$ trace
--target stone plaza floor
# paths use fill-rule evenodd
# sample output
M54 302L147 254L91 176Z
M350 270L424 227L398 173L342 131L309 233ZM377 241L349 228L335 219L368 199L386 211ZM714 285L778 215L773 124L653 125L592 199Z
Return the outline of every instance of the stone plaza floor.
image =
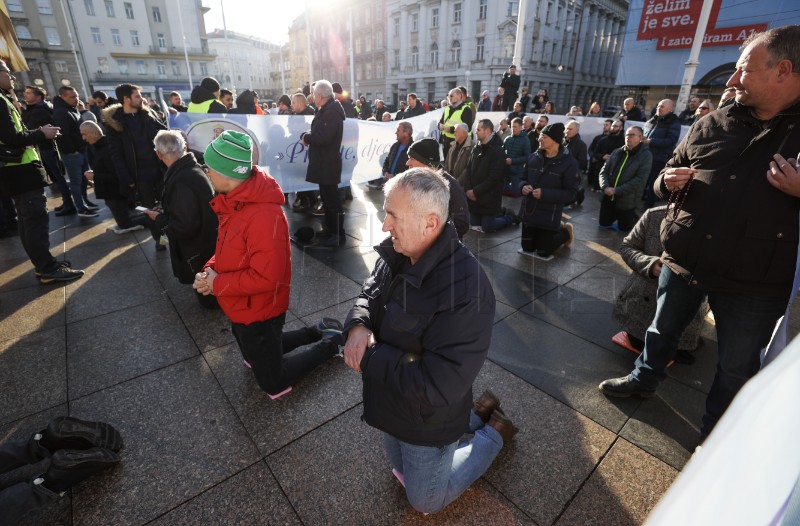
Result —
M575 244L557 251L555 260L543 262L519 254L519 227L489 235L470 231L465 240L492 281L498 304L489 357L474 386L476 396L489 387L502 399L505 411L521 429L483 478L441 513L425 517L412 509L389 469L379 432L362 422L361 379L339 359L331 359L284 398L273 402L258 388L250 370L244 367L226 318L220 311L203 311L190 289L172 276L168 252L157 252L147 230L117 236L105 230L114 222L105 207L97 219L50 217L52 253L87 271L83 279L64 285L39 285L17 237L0 240L0 441L28 437L54 416L66 414L113 423L126 440L120 465L75 487L55 505L24 523L40 525L245 525L576 524L618 525L641 524L688 460L696 444L704 403L717 362L712 319L708 319L694 365L674 364L655 398L612 400L598 393L599 381L628 373L636 356L609 340L619 329L611 318L612 304L629 271L616 252L624 235L597 227L598 196L589 192L583 206L567 213L575 227ZM294 276L286 329L314 324L322 315L343 319L377 258L372 246L381 240L382 193L354 185L355 199L346 203L347 245L335 251L292 248ZM285 207L291 230L318 221Z

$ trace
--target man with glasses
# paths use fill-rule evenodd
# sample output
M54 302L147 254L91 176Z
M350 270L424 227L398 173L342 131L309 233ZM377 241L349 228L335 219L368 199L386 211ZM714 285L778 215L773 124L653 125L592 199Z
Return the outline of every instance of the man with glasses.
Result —
M682 125L691 125L694 121L696 112L701 103L699 97L693 95L690 98L687 108L678 115L678 119Z
M59 128L47 124L34 131L27 130L14 103L13 91L15 78L4 61L0 60L0 103L3 107L0 111L0 141L4 149L12 150L5 160L0 160L0 196L13 198L18 216L18 228L20 239L28 256L35 267L36 276L41 283L61 282L78 279L84 275L84 271L72 269L67 261L57 261L49 251L49 220L43 187L51 183L42 164L36 145L55 139L59 133Z
M654 116L645 123L644 130L644 142L648 145L653 157L652 169L646 185L644 194L645 208L650 208L654 206L656 197L653 191L653 184L664 165L670 158L680 137L681 125L678 117L673 113L674 103L669 99L664 99L659 102Z

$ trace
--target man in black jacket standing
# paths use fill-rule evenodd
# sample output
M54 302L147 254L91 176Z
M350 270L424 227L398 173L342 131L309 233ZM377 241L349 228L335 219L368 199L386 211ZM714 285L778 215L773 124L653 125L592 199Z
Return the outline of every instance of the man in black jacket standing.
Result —
M75 210L71 211L67 210L66 213L76 213L82 217L98 217L97 208L91 207L84 201L82 186L84 178L83 169L85 164L86 144L83 140L80 132L81 116L77 108L79 95L75 89L69 86L62 86L59 90L59 96L54 98L53 123L62 130L57 142L61 157L68 175L72 199L75 205ZM62 210L61 215L66 211Z
M654 206L656 197L653 191L653 184L664 165L671 157L680 137L681 125L678 118L673 112L674 104L671 99L664 99L659 102L654 116L645 123L644 130L644 143L648 145L653 157L653 162L650 175L644 192L645 208L650 208Z
M335 99L331 82L321 79L314 84L313 93L317 110L311 124L311 130L300 135L302 142L308 149L308 163L306 181L318 184L320 195L325 212L325 234L330 235L329 239L321 245L326 248L335 248L345 244L344 215L338 185L341 181L342 161L340 150L342 142L345 113L340 103Z
M122 186L128 195L138 192L138 198L145 207L154 208L156 201L156 186L161 181L163 176L159 161L153 150L153 141L158 131L167 129L166 124L151 110L144 104L139 87L131 84L122 84L116 87L116 96L121 103L110 106L102 111L102 121L106 129L109 145L115 164L116 172Z
M661 228L663 251L656 315L645 336L645 347L629 376L603 381L598 388L606 395L620 397L652 397L666 374L667 363L675 357L678 340L706 296L714 314L718 345L718 367L706 401L700 439L706 438L744 383L760 369L760 352L770 340L778 319L784 314L789 298L795 294L793 283L799 234L800 176L794 157L800 146L800 58L796 44L800 39L800 25L780 27L750 36L744 45L734 73L726 85L736 87L736 102L698 120L676 150L654 185L658 195L673 202Z
M363 376L364 421L383 432L384 445L394 474L404 487L410 504L423 514L441 511L485 472L501 449L517 431L510 420L498 410L501 402L488 391L473 405L471 386L487 356L496 302L490 282L473 255L458 240L454 227L447 221L449 192L446 181L430 168L412 168L387 182L383 230L391 235L376 248L380 257L345 322L345 363ZM467 432L475 435L459 449L459 439Z
M504 74L501 80L500 87L504 89L502 111L506 112L511 111L518 96L518 92L521 82L520 76L516 74L516 66L512 64Z
M469 204L470 223L472 229L480 232L491 233L502 229L515 222L515 216L510 212L502 208L502 194L506 169L506 154L503 148L503 144L494 132L494 126L490 119L479 120L476 130L477 145L473 148L467 180L464 187Z
M58 135L60 129L47 124L36 130L29 131L25 126L13 100L14 78L5 62L0 59L0 142L5 147L19 150L19 160L0 161L0 197L8 197L14 200L18 218L18 230L21 241L27 255L35 267L35 276L42 283L70 281L84 276L84 271L72 269L67 261L58 262L49 251L49 220L43 187L49 185L50 181L39 157L36 145L55 139Z

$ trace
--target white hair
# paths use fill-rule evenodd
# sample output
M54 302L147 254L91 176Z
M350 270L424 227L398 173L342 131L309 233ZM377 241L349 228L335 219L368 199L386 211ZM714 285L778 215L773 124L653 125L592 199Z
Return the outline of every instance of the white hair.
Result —
M154 145L156 150L163 155L170 156L181 156L185 153L186 143L180 131L176 130L161 130L156 135L154 139Z
M449 213L449 203L450 197L449 182L436 171L426 167L418 167L409 169L389 179L384 186L384 193L387 199L396 189L405 189L409 194L409 200L415 211L421 214L433 213L439 218L441 225L448 221Z
M327 80L322 79L315 82L314 87L314 94L321 97L329 99L333 97L333 88L331 83Z
M102 129L96 122L92 121L86 121L80 124L80 129L92 134L98 136L102 137L104 134Z

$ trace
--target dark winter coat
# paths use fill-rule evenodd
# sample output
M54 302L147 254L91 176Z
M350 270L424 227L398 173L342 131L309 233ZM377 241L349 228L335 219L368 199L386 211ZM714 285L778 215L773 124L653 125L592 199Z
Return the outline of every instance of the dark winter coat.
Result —
M674 113L670 113L662 118L655 116L647 121L643 128L645 137L649 139L648 145L653 157L653 163L665 163L671 157L680 137L681 125L677 117Z
M525 224L531 227L555 231L561 227L562 208L575 200L580 183L577 161L560 145L558 154L550 159L546 157L543 150L537 150L528 158L526 178L520 183L520 192L525 185L529 185L534 189L541 188L541 196L538 200L530 194L524 196L520 211L521 219Z
M616 118L625 121L630 121L645 122L646 120L645 116L641 109L637 106L634 106L630 111L626 111L624 108L617 114Z
M41 161L15 166L6 166L0 167L0 197L12 197L31 190L38 190L52 183L41 162ZM0 141L3 145L11 147L32 147L47 141L43 132L38 130L32 131L26 130L19 132L15 130L12 112L17 111L6 93L0 90L0 96L6 100L0 102Z
M499 137L494 133L487 144L477 144L473 149L470 164L469 174L466 180L465 191L473 190L477 201L469 200L469 211L474 214L483 215L499 215L501 211L502 194L505 170L506 166L505 161L506 156Z
M311 130L303 134L303 139L309 144L308 151L308 163L306 181L313 183L331 185L338 184L341 180L342 165L341 148L345 116L344 111L340 103L334 99L330 99L325 105L318 109L311 123Z
M54 125L53 118L53 109L51 104L45 101L42 101L35 105L27 107L22 114L22 121L29 130L38 128L47 124ZM53 141L48 140L37 146L42 150L53 150Z
M340 98L337 94L337 99L340 103L343 109L346 118L358 118L358 113L355 108L354 104L349 100L345 100L344 98ZM311 115L314 115L313 108L311 108L312 112Z
M652 167L652 156L646 144L641 143L635 149L629 150L625 147L614 150L609 158L603 166L599 174L599 184L601 189L614 188L616 193L613 197L615 208L623 211L634 209L640 200ZM601 199L611 199L607 196L601 194Z
M505 166L508 174L517 175L523 174L525 170L525 164L531 153L531 147L530 142L527 136L523 131L518 135L511 135L503 141L503 147L506 158L511 158L513 164Z
M424 114L426 111L418 99L415 108L407 107L404 114L404 118L407 119Z
M463 189L453 176L446 171L440 171L440 174L448 181L450 198L448 204L449 219L455 227L459 239L462 240L470 228L470 222L468 206L468 200Z
M161 203L164 211L158 218L158 226L165 229L169 241L171 262L174 276L183 284L193 284L195 274L202 271L207 261L214 255L217 237L218 219L216 214L209 204L214 195L214 190L208 178L191 153L187 153L168 168L165 174Z
M751 115L748 107L735 103L711 113L693 125L664 168L689 167L698 170L676 219L663 223L661 233L664 250L664 263L692 284L707 290L720 290L788 298L792 286L798 242L798 213L800 209L800 199L784 193L771 185L764 174L776 153L788 159L795 157L800 148L800 103L795 104L768 122L759 121ZM662 171L653 187L660 198L669 198Z
M391 147L382 167L382 173L389 173L393 176L400 173L404 172L407 168L406 164L408 160L408 147L410 144L405 147L401 153L397 162L394 173L392 173L391 168L395 158L401 146L401 142L396 141Z
M86 144L83 140L80 132L81 116L76 107L69 106L61 97L55 96L53 102L53 124L60 128L60 134L56 139L59 150L62 155L68 155L74 153L84 153L86 148Z
M469 430L469 417L472 406L472 385L486 358L491 339L495 302L492 286L477 260L458 239L454 228L448 224L435 242L412 267L408 258L394 251L390 238L375 248L380 256L370 277L365 281L360 295L345 322L345 331L361 324L373 332L377 344L366 351L360 365L363 384L363 418L368 424L405 442L422 446L441 447L455 442Z
M623 147L625 143L624 140L624 136L622 132L615 134L609 134L601 138L598 142L593 154L592 159L603 164L606 161L602 158L606 155L610 155L615 149Z
M372 108L368 102L362 101L359 112L358 117L361 120L366 120L372 117L373 113Z
M109 145L108 138L104 136L98 140L95 144L89 146L91 157L91 165L94 175L94 188L96 197L100 199L125 200L128 198L128 192L122 193L118 176L116 174L114 160Z
M209 108L207 113L227 113L228 111L227 107L216 99L215 94L202 86L196 86L191 93L191 102L197 104L205 102L209 100L213 100Z
M588 165L587 147L584 141L581 140L580 134L576 134L572 139L565 138L563 144L568 150L571 155L575 158L581 171L585 171Z
M478 105L477 110L482 112L487 111L492 111L492 100L488 98L481 98L481 99Z
M162 170L161 165L153 150L153 141L158 131L167 129L166 124L157 117L156 113L144 106L136 114L125 116L122 104L117 104L105 108L101 114L118 178L122 187L127 187L139 181L156 182L162 178ZM137 119L138 132L130 129L126 125L127 119Z
M505 90L504 99L511 99L516 100L521 82L520 76L516 74L512 74L507 71L503 74L500 85Z

